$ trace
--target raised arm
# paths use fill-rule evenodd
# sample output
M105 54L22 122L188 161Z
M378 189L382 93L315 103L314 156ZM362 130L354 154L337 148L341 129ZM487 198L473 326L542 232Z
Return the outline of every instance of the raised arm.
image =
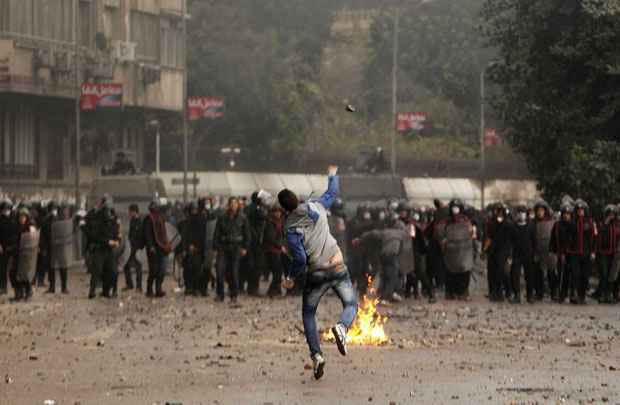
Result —
M337 175L338 166L329 166L328 171L328 189L317 201L327 209L330 209L340 192L339 187L339 178Z

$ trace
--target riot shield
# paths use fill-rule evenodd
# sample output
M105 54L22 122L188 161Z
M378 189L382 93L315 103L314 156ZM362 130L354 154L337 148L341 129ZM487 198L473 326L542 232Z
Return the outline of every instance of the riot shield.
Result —
M73 259L74 253L74 241L73 220L60 220L58 221L54 221L51 225L51 266L53 269L62 268L68 268Z
M401 274L408 274L414 272L415 268L415 262L413 244L413 240L412 238L416 237L415 232L415 227L412 225L407 225L407 232L410 237L405 239L402 244L402 249L399 256L400 266L400 270Z
M536 247L536 255L539 259L544 264L547 269L554 269L557 263L557 257L553 254L549 252L549 246L551 238L551 234L555 223L555 221L550 220L548 221L536 221L536 239L537 243Z
M37 260L40 236L40 232L33 227L31 227L29 232L21 234L18 254L16 280L19 282L26 282L30 283L37 267Z
M445 237L444 258L446 266L448 272L453 273L464 273L473 270L473 254L471 228L470 222L461 222L459 223L447 223L445 227Z
M165 223L166 229L166 233L170 244L173 252L174 251L175 251L178 246L181 242L181 234L180 234L175 226L168 222Z

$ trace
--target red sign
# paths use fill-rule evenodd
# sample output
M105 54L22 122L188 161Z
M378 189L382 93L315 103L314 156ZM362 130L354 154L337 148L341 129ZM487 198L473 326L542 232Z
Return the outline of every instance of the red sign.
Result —
M499 145L503 142L502 141L496 130L491 128L492 129L486 129L485 131L484 142L485 146L495 146Z
M98 108L118 108L122 107L123 89L122 84L104 83L85 83L82 85L81 98L81 109L84 111L92 111Z
M219 97L189 97L187 102L188 114L188 120L197 120L203 118L214 119L224 117L224 99Z
M427 118L427 114L420 112L410 112L406 113L398 113L396 119L396 128L398 132L420 131L424 129Z

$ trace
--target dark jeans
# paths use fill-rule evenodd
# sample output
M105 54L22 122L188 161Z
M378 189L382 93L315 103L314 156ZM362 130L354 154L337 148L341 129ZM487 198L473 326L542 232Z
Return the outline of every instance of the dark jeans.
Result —
M458 273L454 273L446 272L446 282L445 287L447 296L457 297L461 297L469 295L469 288L471 272Z
M281 281L283 272L283 268L281 254L277 254L269 252L265 252L265 256L267 267L270 271L272 275L272 279L271 284L268 291L268 295L275 296L281 295Z
M349 273L346 269L338 272L333 268L324 270L315 271L307 274L303 295L302 308L302 314L304 327L304 331L311 355L321 353L319 333L316 322L316 312L321 299L328 290L333 289L340 299L343 307L343 310L340 317L340 322L348 328L352 325L357 313L357 297L352 285Z
M130 256L128 260L123 269L125 277L126 287L130 289L134 289L134 285L131 273L132 267L135 271L136 275L136 281L135 285L138 289L142 289L142 263L138 260L136 256L138 251L132 247L131 250Z
M426 265L426 256L415 254L414 258L415 262L415 271L407 275L405 289L406 294L413 292L413 295L417 297L418 293L418 282L421 282L424 293L430 297L434 296L434 287L428 275Z
M436 248L431 248L427 255L427 273L432 282L434 279L434 284L436 288L442 288L445 286L446 276L446 270L443 255L439 247L434 247ZM433 243L438 243L436 242L430 242Z
M241 259L240 280L240 288L245 289L245 285L247 282L247 292L251 295L256 295L259 291L259 283L263 265L263 256L262 247L252 245L247 250L247 255Z
M496 299L503 298L504 294L508 295L512 292L509 278L506 272L506 267L508 255L503 253L491 253L488 258L487 270L488 268L489 294L491 299Z
M37 257L37 264L35 273L33 283L40 287L45 285L45 275L49 268L50 261L49 259L49 255L45 256L39 253Z
M0 257L0 294L6 293L7 289L8 272L9 268L9 262L10 256L7 254L2 254Z
M106 247L101 247L90 251L88 264L91 275L90 284L90 293L95 293L97 285L101 282L104 295L109 295L114 283L115 265L114 255L111 249Z
M399 279L399 275L400 261L398 256L381 256L381 259L383 274L382 273L383 278L381 284L381 298L385 300L391 300L393 294L398 287L400 278Z
M542 291L542 274L536 274L530 257L526 257L518 255L513 256L513 262L511 266L511 285L513 294L517 297L520 297L521 293L521 279L522 269L525 276L527 296L529 298L534 298L534 290L537 296L541 298L544 296L544 291Z
M589 255L570 255L568 258L568 262L571 272L572 287L580 299L585 300L586 292L588 285L592 266L592 262Z
M60 275L61 281L61 291L65 292L67 291L68 277L68 268L61 268L57 269L53 268L49 268L48 274L49 286L48 292L55 292L56 288L56 271L58 271Z
M599 264L599 288L598 288L601 297L605 297L611 293L610 282L610 278L611 268L613 264L614 255L599 255L598 266Z
M571 279L571 269L566 256L563 262L559 257L558 260L558 273L560 276L560 290L559 297L560 301L564 301L570 293L572 296L573 290Z
M183 277L185 282L185 289L186 293L203 291L203 285L205 282L203 272L204 254L200 252L191 253L187 252L183 261L184 273Z
M165 276L165 260L166 256L161 252L156 249L154 252L149 252L147 255L149 271L148 275L147 284L147 292L153 292L153 284L155 284L155 293L161 293L164 280Z
M216 268L216 289L218 298L223 299L224 297L224 284L225 280L228 282L230 298L237 298L239 291L239 269L241 257L239 247L227 247L218 253Z

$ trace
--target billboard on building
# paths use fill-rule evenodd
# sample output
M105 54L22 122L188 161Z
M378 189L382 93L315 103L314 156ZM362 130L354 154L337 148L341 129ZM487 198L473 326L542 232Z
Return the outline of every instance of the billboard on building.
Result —
M99 108L118 108L122 107L123 92L123 88L122 84L112 83L85 83L82 85L81 98L81 109L84 111L91 111L96 110Z
M213 119L224 117L224 99L220 97L201 97L195 96L193 97L189 97L187 102L188 118L190 121L197 120L204 118Z
M406 113L398 113L396 119L396 128L398 132L420 131L425 128L425 124L427 120L427 114L422 112L408 112Z

